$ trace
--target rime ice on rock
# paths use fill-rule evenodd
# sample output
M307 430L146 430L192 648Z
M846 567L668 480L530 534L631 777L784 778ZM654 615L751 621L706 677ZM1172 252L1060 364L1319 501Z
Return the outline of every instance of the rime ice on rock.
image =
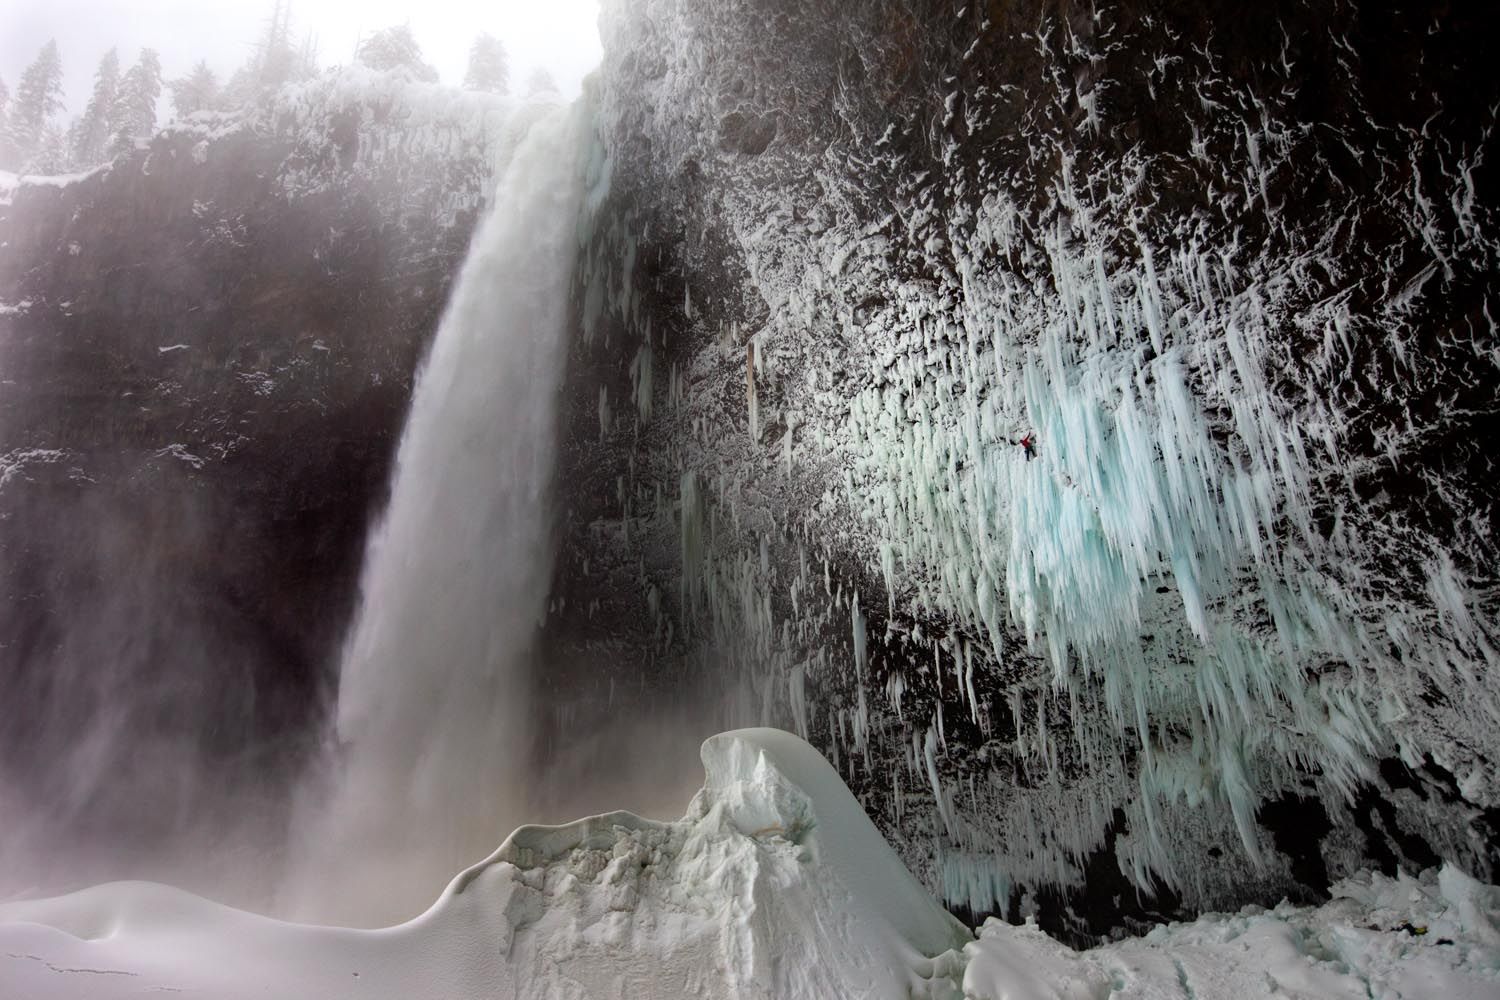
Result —
M1458 276L1481 274L1499 245L1472 183L1484 135L1443 150L1423 135L1341 137L1357 160L1382 163L1379 180L1333 191L1318 222L1292 218L1277 199L1320 146L1288 106L1223 73L1213 46L1158 63L1157 73L1192 74L1201 107L1182 109L1195 188L1167 206L1179 170L1139 149L1111 152L1104 82L1038 74L1015 100L1102 138L1097 146L976 118L984 86L956 95L946 77L933 115L956 131L906 138L952 169L947 176L900 173L902 126L849 87L825 106L839 137L804 146L795 133L754 157L712 148L729 107L748 100L722 75L759 68L703 61L780 22L758 21L759 7L701 11L679 0L648 0L646 10L606 9L606 115L615 166L655 183L689 171L715 193L710 206L670 192L608 208L586 253L586 336L638 335L649 319L693 339L650 431L622 447L636 482L698 482L691 522L711 525L700 545L676 547L694 601L677 609L707 668L755 676L756 713L808 732L879 811L944 898L983 910L1005 905L1013 885L1074 885L1114 824L1113 859L1141 891L1171 887L1193 906L1208 898L1195 857L1229 844L1223 871L1285 882L1285 857L1271 850L1255 813L1269 798L1305 792L1340 816L1383 757L1447 768L1474 805L1500 802L1486 754L1500 710L1500 658L1483 567L1495 551L1461 474L1421 473L1442 511L1474 513L1441 540L1357 484L1416 459L1425 429L1401 397L1422 390L1433 350L1422 312ZM1495 372L1495 308L1485 294L1442 352L1453 371ZM1050 20L1014 41L1056 68L1058 44L1107 64L1109 47ZM643 550L678 518L643 504L620 515ZM1349 234L1378 211L1371 247L1376 275L1348 274ZM743 412L724 404L751 343L750 384ZM654 291L632 277L637 257L662 248ZM719 282L723 255L700 249L710 232L744 273ZM1442 851L1479 858L1462 829L1447 830ZM630 59L659 51L662 73L645 75ZM652 241L648 226L681 224L684 238ZM975 32L974 53L991 25L980 16L954 30ZM1039 447L1029 463L1013 441L1029 431ZM1236 157L1212 157L1231 130ZM868 26L852 7L839 24Z

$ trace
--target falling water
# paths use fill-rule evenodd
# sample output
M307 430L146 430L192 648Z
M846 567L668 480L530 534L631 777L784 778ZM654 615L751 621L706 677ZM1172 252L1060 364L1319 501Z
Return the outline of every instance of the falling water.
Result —
M310 783L296 835L287 906L299 917L369 925L407 917L423 908L461 867L489 853L523 816L525 750L528 734L528 649L545 606L552 559L548 502L557 446L557 401L565 356L564 331L581 196L587 113L583 102L536 120L518 146L461 271L416 391L400 447L387 513L368 544L356 618L345 642L336 717L337 745L322 781Z

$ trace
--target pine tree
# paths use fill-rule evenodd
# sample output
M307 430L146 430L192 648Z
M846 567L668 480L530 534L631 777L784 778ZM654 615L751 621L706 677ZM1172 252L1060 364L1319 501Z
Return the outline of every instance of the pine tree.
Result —
M111 117L117 100L120 81L118 52L112 47L102 58L96 71L92 94L83 114L71 131L70 148L73 162L76 166L85 168L101 162L107 157L107 148L113 132Z
M112 116L114 129L109 154L116 156L132 150L137 139L150 136L155 131L156 107L162 88L161 68L158 55L153 49L143 48L137 62L125 75L120 85Z
M290 42L290 4L276 0L267 30L257 47L255 80L257 91L262 94L276 91L291 78L296 56Z
M292 68L291 79L295 81L310 79L318 74L318 40L313 34L309 33L304 36L303 42L294 59Z
M488 34L480 34L471 47L467 72L463 84L465 89L478 90L503 95L509 94L510 80L509 56L502 42Z
M257 96L255 86L256 70L253 61L241 66L234 72L220 91L219 98L220 107L227 109L240 108L253 102Z
M294 48L291 42L291 0L275 0L271 13L247 63L238 68L217 92L215 106L228 109L252 104L275 93L285 84L310 78L318 73L316 40L309 34L305 36L300 46Z
M400 71L418 80L436 83L438 75L435 69L423 61L420 49L408 23L376 32L361 41L356 50L356 61L378 71Z
M22 173L44 175L55 175L67 172L72 164L66 133L56 122L48 122L44 127L35 152L22 166Z
M174 112L177 117L184 117L200 111L213 109L218 106L218 83L214 73L204 61L200 61L187 76L170 82L168 86L172 96Z
M0 166L18 168L28 163L39 151L48 125L63 107L61 61L55 41L49 41L42 49L35 60L22 74L0 141Z
M538 67L527 77L525 97L531 97L546 93L553 93L558 91L557 85L551 74L546 69Z

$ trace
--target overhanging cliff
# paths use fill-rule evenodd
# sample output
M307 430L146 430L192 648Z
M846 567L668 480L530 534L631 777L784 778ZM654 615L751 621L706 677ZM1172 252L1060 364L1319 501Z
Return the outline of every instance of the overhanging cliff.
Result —
M1328 880L1363 865L1419 868L1447 856L1493 878L1496 844L1495 479L1483 442L1497 409L1493 128L1500 86L1484 65L1484 25L1443 4L1396 14L1339 5L815 3L622 1L606 4L601 136L612 170L612 195L593 217L578 280L579 323L563 470L567 508L553 628L558 668L603 706L601 661L641 663L661 688L693 682L724 712L775 720L803 732L832 758L912 866L956 908L1013 913L1040 892L1055 927L1086 935L1138 916L1322 892ZM1029 431L1038 440L1035 461L1014 443Z
M12 180L0 191L0 792L13 817L1 861L21 889L160 870L186 856L205 861L204 885L226 892L212 873L214 863L182 847L208 842L273 846L281 835L287 783L322 738L340 642L355 596L367 527L382 503L416 369L491 188L498 157L520 126L507 102L350 69L286 90L263 107L176 123L134 153L81 177Z

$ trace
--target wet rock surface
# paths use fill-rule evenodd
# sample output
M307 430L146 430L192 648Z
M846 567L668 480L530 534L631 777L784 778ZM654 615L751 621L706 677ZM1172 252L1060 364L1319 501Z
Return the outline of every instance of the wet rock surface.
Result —
M828 756L914 872L959 914L1040 918L1073 942L1206 908L1321 897L1327 883L1363 866L1416 869L1441 856L1493 881L1496 858L1495 480L1485 448L1496 411L1494 127L1500 87L1484 60L1490 15L1443 2L1388 12L1350 4L1000 3L611 0L597 93L613 191L582 228L557 528L560 549L539 675L543 761L571 734L666 705L706 731L766 721L798 730ZM488 184L483 115L445 119L442 98L350 97L331 84L248 123L206 120L165 135L109 170L66 184L26 184L0 195L0 568L5 703L0 741L7 778L85 841L94 826L160 848L229 801L263 800L269 826L322 718L369 521L380 505L413 376Z
M21 181L0 204L0 443L0 632L6 637L0 679L0 761L39 845L12 836L6 866L43 886L86 881L89 871L65 846L105 830L121 857L168 858L185 843L242 823L241 840L272 843L285 801L284 785L317 742L336 677L338 646L355 597L366 529L380 508L418 362L437 321L489 183L490 153L468 122L423 120L395 88L344 91L325 80L258 112L190 120L103 169L65 183ZM430 126L454 141L424 153L421 129ZM405 143L400 157L376 155L383 145Z
M649 658L661 690L691 681L716 692L710 703L796 727L827 753L911 865L954 907L1018 916L1023 897L1041 894L1044 925L1083 940L1140 917L1316 894L1360 865L1414 868L1450 856L1488 879L1500 857L1486 815L1497 800L1493 629L1495 485L1483 444L1495 415L1493 124L1500 93L1479 47L1490 16L1444 3L1390 12L1358 5L1030 4L655 2L606 3L601 125L616 177L581 266L555 639L561 687L597 691L611 664ZM1040 438L1034 463L1014 443L1029 430ZM1439 771L1464 791L1424 791ZM1122 872L1120 891L1103 891L1103 870Z

